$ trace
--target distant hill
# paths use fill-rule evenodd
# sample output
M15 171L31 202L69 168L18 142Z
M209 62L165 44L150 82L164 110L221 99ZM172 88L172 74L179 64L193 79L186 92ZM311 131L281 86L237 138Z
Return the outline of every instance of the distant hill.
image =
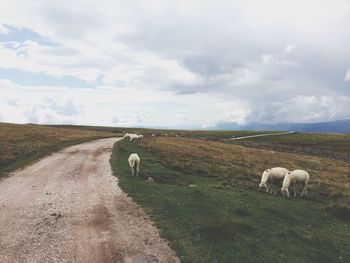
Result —
M211 129L230 130L261 130L284 131L290 131L313 132L327 132L346 133L350 133L350 120L338 120L336 121L327 122L311 123L278 123L274 124L256 123L252 123L244 125L239 125L241 124L227 122L219 123Z

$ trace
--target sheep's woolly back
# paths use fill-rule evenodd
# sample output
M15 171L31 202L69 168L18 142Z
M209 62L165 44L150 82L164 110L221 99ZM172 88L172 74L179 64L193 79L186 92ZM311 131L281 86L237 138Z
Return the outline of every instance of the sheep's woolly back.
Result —
M306 185L308 182L310 177L308 173L309 172L307 172L303 170L295 170L291 172L289 172L287 173L283 181L282 191L283 190L288 189L288 188L292 182L295 183L302 183Z
M130 155L128 159L129 164L131 168L135 167L136 164L137 166L140 162L140 159L137 153L134 153L130 154Z
M261 184L262 182L263 184L270 180L283 180L284 177L288 171L286 168L280 167L273 167L275 168L268 169L263 172L261 180Z

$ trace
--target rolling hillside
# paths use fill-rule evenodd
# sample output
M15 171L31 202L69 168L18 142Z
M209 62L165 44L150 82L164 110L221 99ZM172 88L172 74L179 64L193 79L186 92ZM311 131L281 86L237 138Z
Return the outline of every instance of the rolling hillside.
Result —
M63 147L93 139L120 135L126 131L146 134L144 141L136 143L130 143L124 140L116 144L111 161L114 173L119 179L120 187L144 208L184 263L231 262L348 262L350 258L349 250L350 244L350 187L349 183L350 169L349 161L350 143L350 136L341 134L299 133L277 136L254 138L247 140L231 141L232 136L236 137L267 133L263 131L188 131L80 126L49 126L4 124L0 125L0 174L22 166ZM275 166L284 166L289 169L301 168L309 171L311 175L307 198L301 199L283 199L279 194L280 185L274 185L274 195L259 192L257 188L263 169ZM137 152L141 158L141 178L131 178L127 160L129 153ZM170 135L152 137L153 133ZM150 176L155 182L146 181Z
M279 123L273 124L257 123L253 123L245 125L241 125L236 123L232 123L228 122L220 123L213 127L213 129L228 130L266 130L285 131L289 131L312 132L327 132L346 133L350 133L350 120L339 120L335 121L328 122L308 123Z

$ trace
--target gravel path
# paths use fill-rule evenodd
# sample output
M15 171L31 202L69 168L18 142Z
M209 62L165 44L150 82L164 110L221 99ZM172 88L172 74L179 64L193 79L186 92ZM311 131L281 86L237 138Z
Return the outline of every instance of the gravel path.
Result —
M290 134L296 133L293 131L289 131L287 132L274 133L264 134L260 134L247 136L231 138L230 140L234 141L235 140L247 139L251 138L262 137L270 136L274 136Z
M48 157L21 171L16 172L0 181L0 262L120 262L133 263L180 262L164 240L159 237L159 233L143 210L119 188L116 177L112 176L109 162L112 146L118 139L113 138L94 141L70 147Z

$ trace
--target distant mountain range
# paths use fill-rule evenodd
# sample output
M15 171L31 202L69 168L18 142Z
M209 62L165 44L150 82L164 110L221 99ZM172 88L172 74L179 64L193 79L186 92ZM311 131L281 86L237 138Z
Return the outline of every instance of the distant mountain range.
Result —
M242 125L236 123L224 122L216 124L213 128L212 126L211 129L220 130L260 130L283 131L290 131L313 132L325 132L346 133L350 133L350 120L338 120L336 121L325 122L313 123L279 123L273 124L257 123L253 123Z

